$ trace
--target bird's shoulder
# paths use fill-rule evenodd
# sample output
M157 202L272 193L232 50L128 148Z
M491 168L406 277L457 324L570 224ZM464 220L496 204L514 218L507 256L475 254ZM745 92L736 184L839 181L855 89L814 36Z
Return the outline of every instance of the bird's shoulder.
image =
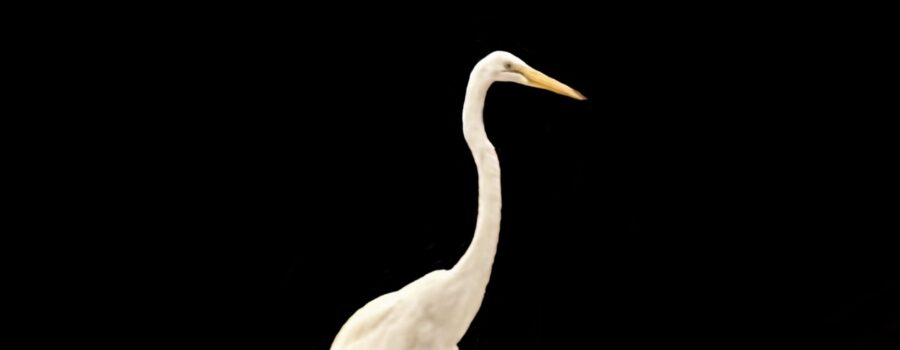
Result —
M436 270L425 275L397 291L382 295L363 306L351 316L338 333L332 345L332 349L342 349L352 344L367 344L367 342L376 342L391 332L401 329L421 327L422 313L431 308L433 301L448 278L449 271L445 270Z
M372 332L377 332L378 327L383 325L393 312L399 300L398 296L398 292L392 292L380 296L369 302L359 309L351 316L338 333L332 345L332 349L338 348L346 343L356 341L364 338Z
M450 280L450 272L446 270L437 270L429 273L412 282L405 286L397 292L400 298L405 299L425 297L425 298L429 297L432 293L437 293L444 289Z
M441 269L433 271L423 276L409 284L402 289L405 289L416 286L431 286L445 282L449 277L449 271Z

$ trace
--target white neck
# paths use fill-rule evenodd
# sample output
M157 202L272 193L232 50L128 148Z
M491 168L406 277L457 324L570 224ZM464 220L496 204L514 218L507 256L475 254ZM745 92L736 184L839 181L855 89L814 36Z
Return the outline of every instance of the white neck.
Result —
M493 146L487 137L482 115L486 94L493 81L484 77L476 67L470 77L463 109L463 134L472 153L477 168L479 193L478 202L478 213L474 237L470 245L464 255L451 271L459 278L464 280L483 294L489 280L498 242L501 216L501 189L499 160Z

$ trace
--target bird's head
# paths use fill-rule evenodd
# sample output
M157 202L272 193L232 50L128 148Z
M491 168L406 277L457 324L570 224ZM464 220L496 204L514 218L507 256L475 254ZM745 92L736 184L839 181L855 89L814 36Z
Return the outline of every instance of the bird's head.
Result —
M566 85L532 68L522 60L508 52L502 51L495 51L487 56L478 63L480 69L475 70L481 74L485 74L487 78L493 81L509 82L513 82L528 86L547 90L579 100L587 99L582 94Z

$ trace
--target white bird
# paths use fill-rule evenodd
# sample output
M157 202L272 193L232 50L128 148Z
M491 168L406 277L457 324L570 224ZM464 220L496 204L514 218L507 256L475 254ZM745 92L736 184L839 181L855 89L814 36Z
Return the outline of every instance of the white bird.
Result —
M501 211L501 183L498 157L486 134L482 114L486 94L493 82L513 82L550 91L580 100L586 99L582 94L532 68L509 52L497 51L488 55L476 64L470 75L463 108L463 134L475 160L478 176L478 214L474 237L466 252L452 269L431 272L397 291L380 296L356 311L343 326L331 345L331 350L458 350L458 345L480 308L490 276L499 237Z

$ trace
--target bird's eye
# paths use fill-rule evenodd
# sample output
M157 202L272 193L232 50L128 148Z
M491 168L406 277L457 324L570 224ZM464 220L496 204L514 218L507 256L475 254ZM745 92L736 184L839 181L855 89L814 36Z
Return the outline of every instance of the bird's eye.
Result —
M504 67L506 70L511 70L512 66L511 63L506 63L505 62Z

